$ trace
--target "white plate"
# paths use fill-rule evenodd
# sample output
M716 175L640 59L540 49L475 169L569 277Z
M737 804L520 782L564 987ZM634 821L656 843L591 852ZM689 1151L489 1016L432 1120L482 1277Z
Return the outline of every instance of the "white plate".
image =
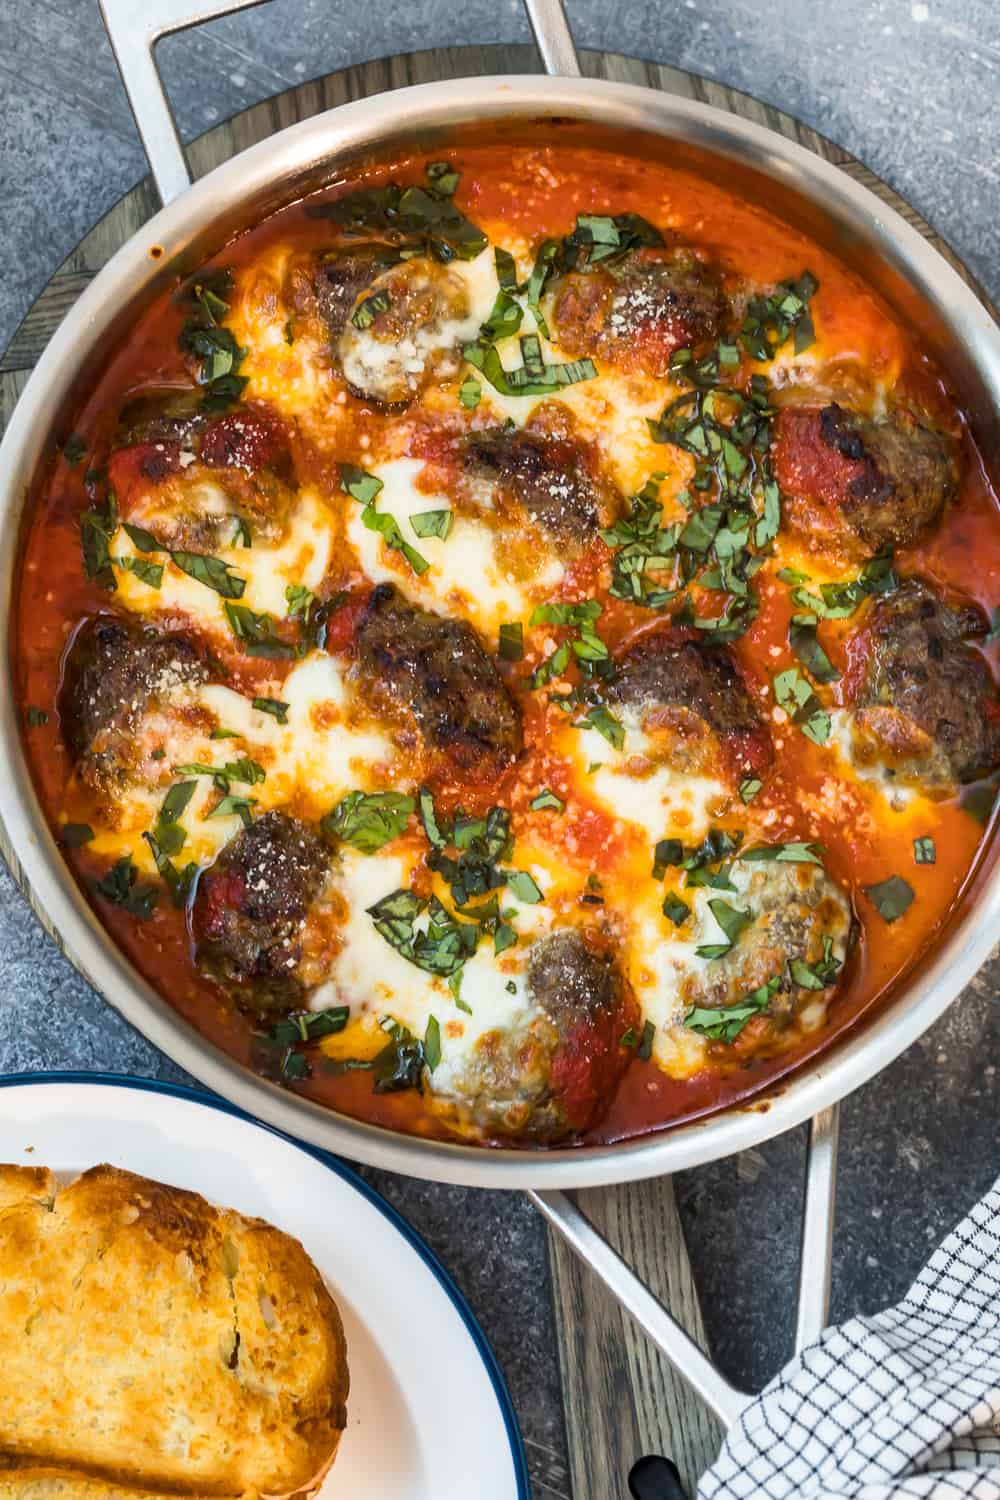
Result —
M500 1500L528 1500L529 1491L523 1450L509 1397L492 1354L464 1299L424 1243L356 1174L326 1154L294 1142L214 1099L168 1085L137 1080L66 1074L0 1079L0 1161L47 1166L70 1175L102 1161L200 1193L214 1203L264 1218L301 1240L328 1282L339 1304L348 1340L351 1382L347 1424L335 1465L319 1493L322 1500Z

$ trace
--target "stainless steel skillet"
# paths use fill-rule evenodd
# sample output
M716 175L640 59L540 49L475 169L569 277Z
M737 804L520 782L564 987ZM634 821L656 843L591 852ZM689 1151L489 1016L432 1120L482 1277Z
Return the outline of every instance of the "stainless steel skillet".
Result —
M283 131L189 187L186 167L152 58L152 45L159 35L256 2L198 4L193 0L105 0L104 11L165 208L102 272L56 334L22 396L0 451L0 583L9 602L24 493L55 423L148 299L169 279L218 247L237 230L313 186L327 171L416 135L442 137L462 125L580 119L611 129L644 133L651 151L669 148L720 173L813 234L830 241L919 330L925 343L948 369L988 454L1000 455L1000 333L968 287L902 218L830 165L775 134L702 105L633 87L570 76L482 78L417 87L352 104ZM339 1116L274 1088L215 1051L142 981L108 939L73 884L40 814L24 759L8 678L0 722L0 810L25 878L84 974L153 1042L209 1085L261 1117L317 1144L385 1168L445 1181L532 1189L536 1203L605 1276L673 1358L678 1354L677 1334L665 1315L557 1189L665 1174L751 1146L817 1114L805 1231L812 1281L802 1305L802 1326L819 1326L825 1311L825 1254L832 1200L836 1101L889 1063L946 1008L988 954L998 928L1000 875L983 873L963 913L937 950L875 1018L796 1074L764 1109L735 1110L649 1139L606 1148L557 1153L486 1152L395 1135ZM566 75L579 73L559 0L531 0L528 6L546 65ZM681 1349L683 1368L728 1419L738 1403L699 1354ZM8 674L9 607L0 612Z

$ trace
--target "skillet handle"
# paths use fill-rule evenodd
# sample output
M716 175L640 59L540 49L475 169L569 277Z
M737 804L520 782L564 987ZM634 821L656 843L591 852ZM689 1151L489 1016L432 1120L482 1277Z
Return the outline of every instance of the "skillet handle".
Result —
M523 0L538 49L547 74L551 76L574 77L581 76L580 62L566 14L563 0Z
M532 1191L527 1194L541 1214L582 1259L726 1427L732 1426L750 1398L730 1384L698 1345L563 1191ZM795 1351L815 1340L828 1322L839 1122L839 1103L819 1112L809 1123Z
M182 193L192 182L175 122L155 61L155 45L163 36L198 25L204 21L261 3L261 0L99 0L102 16L157 189L164 206Z
M155 46L162 37L200 24L210 19L261 4L264 0L99 0L102 16L157 189L164 206L189 187L191 180L183 148L155 60ZM523 0L547 74L572 77L580 76L580 66L562 0Z

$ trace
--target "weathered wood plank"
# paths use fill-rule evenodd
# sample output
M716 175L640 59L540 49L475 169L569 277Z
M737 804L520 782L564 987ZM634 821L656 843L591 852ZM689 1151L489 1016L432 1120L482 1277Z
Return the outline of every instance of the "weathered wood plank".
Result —
M570 1463L571 1492L575 1500L607 1500L625 1495L628 1471L640 1456L657 1452L673 1459L692 1494L698 1477L716 1454L722 1434L718 1423L691 1393L683 1380L557 1235L550 1242ZM704 1346L705 1335L670 1178L576 1194L579 1207L693 1336Z

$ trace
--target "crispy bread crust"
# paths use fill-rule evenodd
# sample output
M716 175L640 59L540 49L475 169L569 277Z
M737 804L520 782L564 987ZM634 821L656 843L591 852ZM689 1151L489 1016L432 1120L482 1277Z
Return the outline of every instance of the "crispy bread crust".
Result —
M345 1337L336 1305L300 1243L265 1222L215 1207L200 1196L103 1165L93 1168L62 1190L43 1169L0 1167L0 1454L37 1470L74 1470L113 1486L202 1496L287 1495L313 1491L330 1465L346 1420L348 1377Z

